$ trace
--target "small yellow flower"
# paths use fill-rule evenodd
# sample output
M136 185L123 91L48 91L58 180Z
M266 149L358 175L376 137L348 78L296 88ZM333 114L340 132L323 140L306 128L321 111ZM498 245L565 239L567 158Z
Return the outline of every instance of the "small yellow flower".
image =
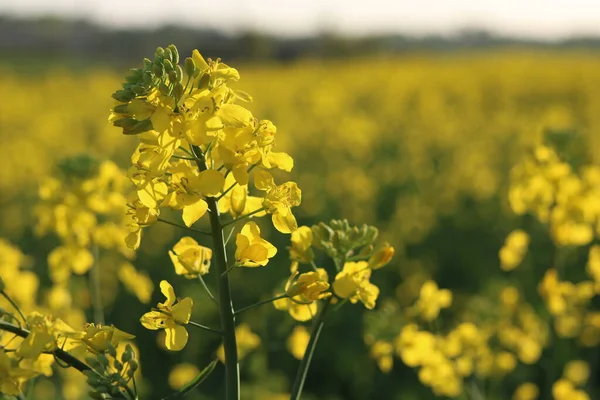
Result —
M261 340L259 336L252 332L249 325L246 323L242 323L237 326L235 330L236 334L238 359L242 359L251 352L260 346ZM223 345L221 345L217 350L217 356L221 362L225 362L225 355Z
M118 271L118 277L128 291L134 294L142 303L146 304L150 301L154 288L154 284L150 278L145 272L136 270L136 268L131 264L124 261Z
M509 271L514 269L521 263L527 252L530 240L529 235L522 230L518 229L511 232L507 237L504 245L499 252L499 256L501 263L501 268L505 271Z
M273 187L268 190L263 201L263 206L269 214L272 214L272 221L275 228L282 233L291 233L297 229L297 222L291 211L291 208L299 205L301 201L301 191L295 182L287 182L277 186Z
M296 295L303 301L316 301L331 296L331 292L325 292L330 286L327 281L327 277L325 272L325 280L320 272L313 271L300 274L295 280L291 279L287 288L286 289L286 294L293 299Z
M300 360L304 357L305 352L307 348L310 337L310 335L305 327L301 325L297 325L294 329L291 334L288 338L286 343L288 351L297 359Z
M249 222L245 224L240 233L237 234L236 241L236 245L235 258L236 262L239 266L250 267L265 266L268 262L270 258L274 257L278 250L270 243L260 237L260 230L258 226L255 222Z
M187 297L177 301L173 287L167 281L163 280L160 284L161 291L166 298L165 303L159 303L156 310L151 311L143 315L140 320L144 327L152 330L165 329L165 345L167 349L177 351L183 349L187 343L188 339L188 333L184 326L189 323L193 305L193 300Z
M311 228L307 226L302 226L297 229L291 233L291 237L290 258L295 261L306 263L310 263L314 258L314 253L311 248L313 239L313 236Z
M393 345L387 341L377 340L371 347L370 353L371 357L375 359L380 370L384 373L390 372L393 366Z
M183 364L178 364L173 368L169 374L168 381L170 387L175 390L179 390L186 385L200 373L200 371L194 364L188 363L181 363Z
M183 237L175 245L172 251L169 251L169 255L174 265L176 274L185 276L188 278L194 278L198 276L208 274L212 255L212 249L199 245L192 237Z
M512 400L536 400L539 395L539 389L535 384L528 382L519 385L513 394Z
M452 302L452 294L449 290L445 289L440 290L435 282L430 280L430 281L425 282L421 288L419 298L416 304L417 309L424 320L428 321L432 321L436 319L441 309L449 307Z
M17 363L16 360L12 360L6 353L4 349L0 349L0 393L11 396L16 396L21 394L22 384L28 380L38 375L38 372L17 367Z
M590 374L590 369L588 363L584 361L580 360L575 360L567 363L564 370L563 376L575 385L580 386L584 385L588 381Z
M379 294L379 288L375 285L369 282L372 271L365 260L358 262L346 262L341 272L337 274L333 284L334 293L339 297L344 299L348 298L350 302L354 304L360 301L364 304L367 309L373 309L377 298Z

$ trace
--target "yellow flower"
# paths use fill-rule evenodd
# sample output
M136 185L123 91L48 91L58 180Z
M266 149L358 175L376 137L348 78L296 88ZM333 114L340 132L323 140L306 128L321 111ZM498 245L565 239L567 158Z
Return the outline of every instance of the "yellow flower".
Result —
M260 346L261 340L259 336L252 332L249 325L246 323L242 323L237 326L235 330L236 334L236 340L238 357L240 360L247 356L251 352ZM222 344L217 350L217 356L222 363L225 359L224 349Z
M128 291L134 294L141 302L146 304L150 301L154 288L154 284L146 272L136 270L136 268L131 264L124 261L118 271L118 277Z
M370 353L371 357L375 359L379 368L382 372L386 373L390 372L393 366L393 345L386 341L381 340L377 340L371 347Z
M286 289L286 293L289 297L293 298L297 296L302 302L319 300L331 296L331 292L325 292L330 286L327 280L327 273L323 270L319 272L313 271L292 276ZM295 276L299 276L295 280L294 279Z
M419 298L416 304L416 306L419 311L422 318L427 321L432 321L436 319L441 309L449 307L452 302L452 294L449 290L445 289L440 290L435 282L430 280L430 281L425 282L421 288Z
M184 162L180 162L169 170L171 173L171 186L172 190L165 198L163 204L177 210L182 209L183 211L182 218L185 224L189 227L202 217L207 212L208 206L203 197L217 195L223 188L225 181L223 174L215 170L208 170L197 173L194 168Z
M530 239L528 234L521 230L515 230L508 235L502 248L499 253L501 264L501 268L505 271L509 271L515 269L522 261L526 254Z
M314 253L311 248L313 239L313 236L311 228L307 226L302 226L297 229L291 233L291 237L290 258L295 261L306 263L310 263L314 258Z
M212 249L199 245L192 237L182 237L173 248L173 251L169 251L169 255L174 265L176 274L185 276L188 278L194 278L198 276L208 274L212 255Z
M184 326L189 323L192 311L193 301L191 298L187 297L177 301L173 287L167 281L163 280L160 284L161 291L166 298L165 303L159 303L156 310L151 311L143 315L140 320L144 327L151 330L164 329L166 334L165 341L165 345L167 349L177 351L184 348L188 340L188 333Z
M379 294L379 288L373 284L369 282L372 270L369 268L368 263L364 261L358 262L346 262L341 272L336 275L333 285L334 292L339 298L348 299L354 304L360 301L364 304L367 309L371 309L375 307L375 302Z
M58 336L77 335L82 335L75 331L64 322L62 320L53 318L51 316L42 314L38 312L32 312L27 317L27 323L30 328L30 333L21 343L16 352L17 356L30 359L35 360L45 351L51 351L57 348L56 340Z
M278 250L270 243L260 237L260 230L258 226L255 222L249 222L244 225L241 231L236 237L236 245L235 258L236 262L239 266L250 267L265 266L268 262L270 258L274 257Z
M300 360L304 357L305 352L307 348L310 337L310 335L307 330L304 326L299 325L294 328L291 334L288 338L286 343L288 351L297 359Z
M21 388L23 383L39 374L37 372L20 368L16 366L16 360L12 360L6 353L4 349L0 349L0 393L11 396L16 396L21 394Z
M535 384L528 382L519 385L516 389L512 396L512 400L536 400L539 395L539 389Z
M291 211L291 208L299 205L301 201L301 191L295 182L287 182L278 186L274 186L268 190L263 201L263 206L268 214L272 214L272 221L275 228L282 233L291 233L297 229L297 222Z
M175 390L179 390L186 385L200 373L200 371L194 364L188 363L181 363L183 364L178 364L173 368L169 374L168 381L170 387Z
M575 385L580 386L584 385L588 381L590 374L590 369L588 363L581 360L569 361L564 368L563 376Z

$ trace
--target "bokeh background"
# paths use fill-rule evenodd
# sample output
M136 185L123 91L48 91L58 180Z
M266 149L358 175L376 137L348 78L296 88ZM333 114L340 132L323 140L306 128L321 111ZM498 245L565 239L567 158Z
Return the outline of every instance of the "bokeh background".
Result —
M535 268L542 271L553 246L544 227L527 216L515 216L507 199L511 167L545 139L579 163L600 163L600 6L590 1L451 1L285 2L91 1L87 2L26 0L0 4L0 236L21 248L42 283L37 295L42 299L49 283L47 257L58 240L34 234L40 182L56 173L55 165L66 157L84 153L126 168L137 139L124 136L108 122L111 97L129 68L136 67L158 47L174 43L185 57L196 47L206 57L219 58L241 71L239 88L254 95L249 107L258 118L271 119L278 128L278 150L290 153L297 162L291 176L303 190L303 201L296 214L302 226L337 218L378 226L382 237L396 248L395 260L372 278L382 291L377 310L367 316L363 307L346 307L335 314L322 335L306 385L306 399L427 399L436 397L420 383L416 373L397 359L390 373L381 373L364 340L367 334L390 341L403 327L402 309L413 303L423 282L431 277L454 293L454 305L441 315L441 327L450 327L466 309L497 301L497 288L514 277L501 270L498 254L508 233L517 228L528 229L536 246ZM149 400L169 394L169 371L180 363L207 364L219 343L215 338L195 331L185 351L174 353L158 348L156 334L141 327L138 318L150 307L119 286L114 273L101 277L107 321L136 336L144 375L143 390ZM285 347L295 321L268 306L243 315L263 344L242 362L243 399L284 399L298 363ZM146 271L155 283L169 278L180 296L189 295L196 300L195 316L206 323L216 323L219 315L196 285L175 277L167 252L183 233L174 227L154 225L145 237L134 263L137 269ZM233 276L234 298L241 306L266 297L287 277L289 262L283 250L267 268ZM189 399L221 399L223 369L218 369ZM32 398L61 398L62 394L53 377ZM509 398L522 373L498 386L496 399ZM289 238L272 230L264 234L278 246L289 246ZM534 381L543 382L541 366L521 372ZM89 296L80 291L77 304L88 310ZM595 369L588 390L598 395ZM569 356L556 355L552 361L561 366ZM150 303L163 300L156 289ZM598 363L598 352L593 349L592 363Z

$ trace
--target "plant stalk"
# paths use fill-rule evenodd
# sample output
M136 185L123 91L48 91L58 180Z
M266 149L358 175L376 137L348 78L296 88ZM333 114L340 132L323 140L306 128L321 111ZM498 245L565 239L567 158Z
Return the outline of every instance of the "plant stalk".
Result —
M240 379L235 328L235 319L228 274L224 273L227 269L227 260L223 230L216 198L207 196L206 201L208 205L213 242L215 259L217 268L217 277L218 301L221 324L221 330L223 334L223 343L225 358L226 382L226 400L240 400ZM197 161L198 168L202 171L207 170L206 161L199 146L191 146L195 157L202 161Z
M312 359L318 341L325 321L325 318L331 302L331 296L324 301L323 307L314 321L306 351L300 363L293 386L291 391L290 400L299 400L301 396L304 384Z

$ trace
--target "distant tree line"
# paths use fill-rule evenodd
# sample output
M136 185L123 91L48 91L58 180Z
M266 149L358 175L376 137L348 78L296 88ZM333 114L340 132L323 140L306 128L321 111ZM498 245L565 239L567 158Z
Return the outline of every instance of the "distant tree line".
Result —
M53 61L77 61L81 63L98 63L118 65L128 65L145 56L152 55L156 47L175 43L184 55L197 47L208 57L218 56L226 60L262 60L267 59L286 62L301 58L335 58L386 53L399 54L418 50L447 52L465 49L483 49L497 47L571 48L600 49L600 37L577 37L551 42L520 38L498 36L482 30L463 30L449 36L432 35L428 36L384 35L350 38L328 33L302 38L282 38L255 32L247 32L232 36L215 30L172 26L165 26L155 29L112 29L82 20L69 20L50 17L35 19L22 19L0 16L0 61L12 61L32 58Z

